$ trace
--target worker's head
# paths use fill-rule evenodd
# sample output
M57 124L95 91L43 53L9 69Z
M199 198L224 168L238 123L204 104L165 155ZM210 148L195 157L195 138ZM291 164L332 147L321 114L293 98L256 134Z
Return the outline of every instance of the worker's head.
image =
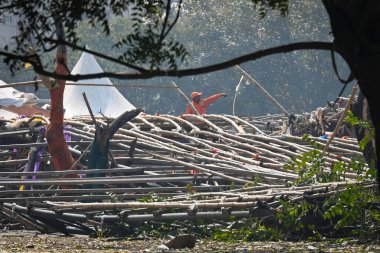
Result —
M198 103L200 102L202 93L200 92L192 92L191 96L193 101L197 103Z

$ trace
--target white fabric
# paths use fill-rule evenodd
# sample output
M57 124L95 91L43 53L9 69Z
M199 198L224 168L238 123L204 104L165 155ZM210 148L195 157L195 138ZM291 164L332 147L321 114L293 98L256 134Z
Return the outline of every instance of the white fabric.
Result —
M11 87L6 87L8 88L0 88L0 106L7 107L14 105L14 106L19 107L25 104L26 103L30 103L34 102L37 98L34 94L21 92ZM5 85L7 84L1 80L0 81L0 86Z
M111 118L115 118L125 112L136 108L113 86L113 85L108 78L101 78L97 79L81 80L76 83L99 84L105 84L112 87L98 86L83 86L67 85L65 88L64 98L65 118L71 118L75 116L90 115L84 101L82 93L85 92L92 110L95 116L101 116L101 113L106 116ZM99 73L103 72L93 55L84 52L75 66L71 73L74 74L84 74Z
M0 108L0 119L2 119L9 120L14 118L18 118L18 114L16 114L14 113Z

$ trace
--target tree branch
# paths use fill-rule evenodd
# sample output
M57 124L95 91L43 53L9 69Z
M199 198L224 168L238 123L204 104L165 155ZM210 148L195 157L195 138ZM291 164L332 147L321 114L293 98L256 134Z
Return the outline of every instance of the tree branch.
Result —
M174 26L177 22L179 18L182 4L182 0L180 0L178 3L178 9L176 15L176 16L173 22L169 27L165 34L164 33L164 38L168 35Z
M75 81L81 80L107 77L119 79L148 79L154 77L163 76L180 77L203 74L219 71L237 65L250 61L253 61L268 56L281 53L287 53L302 50L336 50L331 42L297 42L299 43L294 43L261 50L256 52L245 55L226 61L216 64L203 67L178 70L164 70L146 71L142 73L128 73L124 72L120 73L108 72L90 74L80 75L62 75L52 72L47 71L40 66L31 62L36 72L40 74L54 78ZM14 55L8 52L0 51L0 55L3 55L26 62L29 58L25 56ZM115 57L112 60L121 64Z
M0 6L0 10L8 10L16 7L19 7L15 4L12 5Z
M123 65L130 68L138 71L142 73L144 72L148 72L149 71L145 69L128 63L119 59L94 51L90 50L85 47L83 47L70 43L66 41L61 41L53 39L50 39L46 38L45 41L48 42L60 44L64 44L74 49L75 49L92 54L99 57L121 65Z
M162 44L163 41L165 37L164 35L167 33L165 33L166 27L168 23L169 16L171 7L171 2L172 1L168 0L166 4L166 8L165 8L166 13L163 25L160 36L159 45L161 48Z

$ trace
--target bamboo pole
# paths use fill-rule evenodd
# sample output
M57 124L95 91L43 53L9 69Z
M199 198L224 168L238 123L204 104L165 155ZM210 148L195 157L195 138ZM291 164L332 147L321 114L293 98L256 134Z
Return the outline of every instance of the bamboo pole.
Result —
M180 149L174 150L174 149L169 148L174 146L170 144L170 147L165 147L166 143L163 142L162 138L158 136L147 133L145 133L145 137L142 133L135 136L141 139L143 139L149 137L149 140L155 143L156 146L160 144L160 147L165 149L176 154L194 158L195 159L201 159L202 161L213 162L218 162L218 160L219 159L202 157L199 155L196 156L191 154L185 153ZM208 155L212 157L213 156L211 152L206 152L202 150L195 148L188 147L189 149L193 151L197 151L198 153ZM231 161L225 160L223 162L239 168L246 168L246 167ZM179 143L180 142L171 141L171 144L176 144L176 146L180 146L182 148L186 148L186 145ZM258 174L262 174L264 172L255 170ZM157 139L161 139L159 142L156 139L154 142L153 136ZM161 156L159 157L163 159L168 159L168 158ZM133 130L135 131L129 133L138 132L137 131L137 130ZM127 130L119 130L122 131L129 131ZM176 133L176 135L181 135L178 133ZM245 160L245 162L250 162L247 160ZM164 132L165 131L160 131L160 133ZM289 179L292 177L286 177ZM262 175L265 176L265 174Z
M196 126L190 122L186 120L181 117L178 117L171 115L164 114L166 115L161 115L161 117L169 118L170 119L174 121L177 121L187 126L192 129L190 133L194 134L194 131L199 131L200 129Z
M206 220L219 219L227 219L232 216L239 218L249 217L253 215L248 211L233 211L229 212L217 211L201 212L197 212L193 214L188 212L176 213L165 213L158 215L152 213L148 214L130 214L127 210L116 215L97 215L91 218L92 219L98 222L110 223L119 222L137 223L149 221L162 221L185 220L189 220L202 219ZM38 208L35 208L29 211L32 215L39 216L54 219L59 219L69 221L84 222L88 222L89 218L85 214L63 213L61 214L54 211L46 210ZM22 213L28 213L28 208L16 205L15 211ZM4 204L8 206L7 202Z
M235 116L235 108L237 96L241 85L244 78L243 75L242 75L240 79L238 84L235 89L235 93L233 101L232 112L233 112L233 116Z
M345 118L346 114L348 111L352 102L358 87L358 83L357 83L353 86L351 94L343 112L334 130L334 131L327 142L322 152L321 157L323 157L327 151L334 138L338 131Z
M116 194L122 194L126 195L135 196L136 200L139 196L135 194L145 194L149 195L151 192L157 193L155 194L162 193L185 194L188 196L189 191L189 187L179 186L167 186L159 187L146 187L124 188L125 187L117 188L105 188L83 189L42 189L26 190L22 192L23 196L44 194L47 195L54 195L58 196L62 195L73 196L88 194L100 194L110 192ZM213 185L202 186L192 185L190 189L199 192L208 192L213 191L222 192L230 188L230 185L226 185L212 186ZM0 193L1 198L14 195L18 195L21 193L17 190L2 190ZM237 185L235 190L242 190L244 189Z
M172 82L172 83L174 87L175 89L176 87L177 92L186 100L188 105L191 106L194 113L195 114L200 115L199 113L194 106L187 96L184 94L177 84L173 81Z
M84 99L85 103L90 115L94 125L95 125L96 128L98 126L98 124L95 118L90 105L85 92L82 92L82 95Z
M63 186L68 185L76 185L99 184L117 184L140 183L145 183L180 182L190 182L193 180L193 176L189 175L190 176L182 176L152 177L153 176L140 178L136 177L122 178L102 178L80 179L76 178L72 179L47 179L25 180L16 180L8 181L0 180L0 185L7 186L16 186L24 184L27 185L61 185ZM247 181L243 179L244 183Z
M205 134L209 134L211 133L206 133L208 132L204 133ZM153 123L147 123L151 125ZM140 137L143 137L143 135L140 135ZM220 138L220 136L217 136L217 138ZM162 130L160 133L162 134ZM157 131L157 130L156 129L156 131ZM153 142L153 139L152 140ZM203 134L203 133L202 133L202 134Z
M210 114L205 114L204 116L205 118L216 119L220 119L225 121L231 125L236 131L239 134L244 134L246 133L244 129L238 125L237 126L236 122L222 115Z
M23 217L17 213L6 207L2 207L2 212L9 218L18 222L28 228L39 231L42 233L46 233L47 231L47 229L36 224Z
M235 68L236 69L248 80L253 84L254 84L256 88L258 88L261 93L266 97L281 111L287 116L290 116L290 113L276 100L264 89L262 85L261 85L251 76L240 67L241 66L236 65Z
M237 121L242 124L244 124L250 127L256 131L256 132L260 134L264 135L266 134L259 129L259 128L252 124L251 124L248 122L236 116L230 115L224 115L227 117Z
M10 177L33 176L38 176L36 177L45 176L57 176L67 174L89 174L110 173L108 174L117 173L135 173L145 171L160 171L171 170L169 171L178 170L184 170L187 168L184 166L146 166L142 167L123 167L104 169L87 169L77 170L55 171L50 171L28 172L0 172L0 177L6 177L6 176Z
M192 209L203 208L201 209L210 208L212 209L217 208L227 207L236 208L248 208L252 206L252 202L232 202L210 203L202 203L196 202L188 204L183 203L163 202L146 203L142 202L125 202L123 203L85 203L71 204L57 205L51 208L52 210L59 211L71 209L94 210L120 209L131 208L149 208L162 209L160 208L168 209L173 208L188 209Z

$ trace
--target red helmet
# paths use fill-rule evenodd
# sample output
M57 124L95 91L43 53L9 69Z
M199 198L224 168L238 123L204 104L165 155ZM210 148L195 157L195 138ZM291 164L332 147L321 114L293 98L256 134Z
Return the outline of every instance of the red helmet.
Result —
M200 96L204 93L200 92L192 92L191 97L194 98L198 96Z

